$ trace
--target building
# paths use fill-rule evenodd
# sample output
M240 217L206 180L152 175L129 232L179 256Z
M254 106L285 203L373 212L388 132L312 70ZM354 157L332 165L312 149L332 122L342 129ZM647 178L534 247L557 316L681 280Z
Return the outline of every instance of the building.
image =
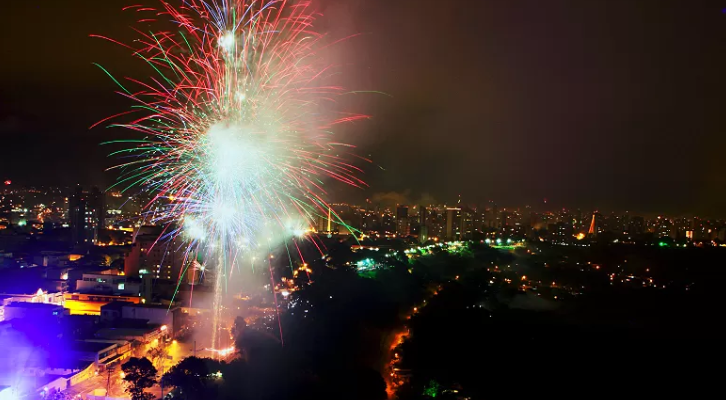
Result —
M74 244L96 243L98 240L99 229L103 229L105 221L105 196L96 186L89 192L85 192L79 185L69 198L69 207L68 214L69 224L71 231L71 239Z
M429 212L425 205L419 205L419 209L418 220L420 226L424 226L428 225Z
M95 335L98 338L112 340L123 340L131 342L150 343L157 339L162 339L162 331L157 327L147 327L145 328L104 328L97 331Z
M110 303L101 307L101 318L103 322L111 323L120 319L131 320L145 320L149 325L153 325L165 327L170 330L172 334L181 328L181 309L178 307L145 305L129 303L122 303Z
M461 238L468 240L474 239L474 234L478 227L475 226L475 211L468 209L461 209L461 216L460 220L461 226L460 230L461 234Z
M142 275L150 275L157 279L177 281L180 277L185 257L185 247L176 240L160 241L158 233L143 233L139 232L124 259L124 271L125 275L135 277Z
M1 400L31 399L42 398L51 391L62 391L95 375L95 367L93 363L76 359L72 357L59 357L57 353L52 357L48 357L48 353L38 349L34 344L22 339L23 335L11 329L6 329L10 324L0 324L0 338L3 344L3 352L0 352L0 390L5 390L0 396Z
M571 242L573 239L574 233L574 229L572 223L570 222L561 221L550 225L550 231L551 239L553 243L564 244Z
M396 212L396 235L404 237L409 236L410 232L410 223L408 214L409 208L408 206L404 206L398 205Z
M633 216L629 222L628 229L628 233L637 235L645 233L646 229L645 219L641 216Z
M93 362L100 371L104 371L109 365L122 361L131 355L131 343L121 340L110 340L90 339L92 340L78 341L74 342L71 346L71 352L74 357L82 361L88 361Z
M141 291L141 280L137 278L130 278L124 275L98 274L84 273L81 279L76 281L76 290L80 293L87 293L108 294L128 296L138 296Z
M64 293L64 306L71 315L101 315L101 308L107 304L114 302L127 302L136 304L140 304L142 302L142 298L138 296L120 296L108 294L92 294L70 293Z
M10 321L14 319L26 319L36 321L42 321L50 319L48 318L58 319L67 314L66 310L60 305L38 303L22 302L14 302L4 306L4 321Z
M461 240L461 223L462 217L461 212L461 208L457 207L446 207L446 221L445 240Z
M5 308L12 303L34 303L47 304L59 306L63 306L63 294L59 292L57 293L49 293L39 289L35 294L0 294L0 321L5 320Z

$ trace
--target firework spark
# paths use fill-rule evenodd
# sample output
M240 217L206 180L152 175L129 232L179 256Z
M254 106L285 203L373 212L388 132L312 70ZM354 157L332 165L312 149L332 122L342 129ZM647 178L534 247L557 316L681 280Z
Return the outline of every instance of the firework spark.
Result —
M154 212L146 214L151 222L167 226L164 238L184 237L188 254L196 254L217 265L217 293L221 292L222 282L229 277L237 259L258 249L268 250L272 241L306 231L314 218L327 217L329 209L324 199L323 181L330 178L355 186L363 186L359 168L347 162L349 146L332 141L332 129L335 125L360 119L363 115L329 112L336 107L336 98L346 92L341 87L326 83L337 70L320 56L325 38L314 30L315 15L309 1L275 0L223 0L213 1L187 0L175 5L161 0L160 7L132 6L125 8L143 15L141 24L153 24L158 18L176 23L177 31L162 31L146 34L139 29L138 47L125 46L154 69L158 75L145 81L127 77L123 84L115 79L121 89L119 93L136 102L132 110L112 117L129 119L126 123L113 124L142 133L146 137L118 154L131 157L116 167L123 172L119 184L125 189L140 186L154 195Z

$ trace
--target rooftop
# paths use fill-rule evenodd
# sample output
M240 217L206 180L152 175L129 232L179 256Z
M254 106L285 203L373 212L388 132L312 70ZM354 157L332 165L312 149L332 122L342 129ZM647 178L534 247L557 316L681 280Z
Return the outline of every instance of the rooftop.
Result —
M62 306L53 304L38 303L24 302L12 302L5 307L24 308L29 308L53 310L59 308L63 308Z
M102 306L101 307L101 311L121 311L121 309L125 306L130 306L134 305L134 304L130 302L117 301L113 301L109 303Z
M96 332L96 337L107 338L109 339L114 338L118 338L139 337L154 331L156 329L152 328L106 328L100 330Z
M172 306L160 304L134 304L132 303L128 305L137 308L158 309L163 309L171 311L181 307L176 306Z
M79 352L89 352L96 353L106 349L111 348L117 345L116 343L106 342L97 342L75 341L72 346L73 350Z

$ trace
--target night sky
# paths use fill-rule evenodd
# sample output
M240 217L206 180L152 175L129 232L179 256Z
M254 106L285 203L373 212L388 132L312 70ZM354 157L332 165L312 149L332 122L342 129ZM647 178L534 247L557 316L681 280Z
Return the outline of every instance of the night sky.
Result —
M333 39L361 33L333 50L329 57L344 64L345 85L352 89L382 91L388 95L360 94L349 105L374 117L341 130L342 140L359 146L358 152L375 160L365 168L368 190L334 189L332 195L341 199L387 198L415 202L423 197L452 202L459 193L468 204L493 199L499 204L517 206L540 203L545 197L553 207L577 207L675 213L692 212L724 217L726 194L723 153L726 143L726 1L611 0L318 0L323 15L317 25ZM135 13L120 11L130 0L17 0L4 3L0 26L3 60L0 64L0 132L1 138L0 177L21 184L110 184L115 177L103 169L113 163L99 142L126 137L122 130L88 127L103 118L127 109L132 104L114 93L115 84L91 62L98 62L117 76L147 77L151 75L142 62L129 56L128 50L88 35L101 34L127 41L134 39Z

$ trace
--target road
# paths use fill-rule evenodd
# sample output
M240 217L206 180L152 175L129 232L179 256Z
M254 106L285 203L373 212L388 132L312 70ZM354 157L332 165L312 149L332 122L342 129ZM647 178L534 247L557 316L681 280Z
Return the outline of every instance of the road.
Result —
M86 380L78 384L73 386L65 391L66 397L70 399L79 398L85 398L85 395L90 394L94 389L106 387L106 380L103 376L99 375L92 378Z
M102 373L78 384L71 387L64 392L68 399L84 399L96 389L105 389L109 387L110 395L114 397L129 397L124 392L125 383L123 380L121 372L121 364L115 366L115 370L110 375L111 380L109 385L109 375L106 373ZM194 354L194 347L193 343L182 343L174 341L167 345L168 357L162 364L161 359L157 365L159 377L160 376L183 359ZM161 388L157 385L147 391L159 398L161 397ZM198 355L203 356L199 351Z

